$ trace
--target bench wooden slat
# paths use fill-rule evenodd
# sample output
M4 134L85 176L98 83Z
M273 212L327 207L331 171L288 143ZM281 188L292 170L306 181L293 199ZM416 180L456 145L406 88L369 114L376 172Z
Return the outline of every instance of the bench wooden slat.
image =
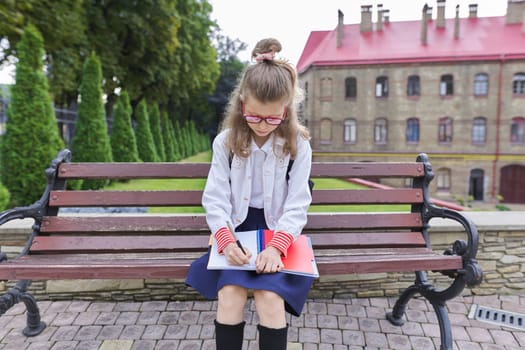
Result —
M63 179L98 179L102 178L125 179L166 178L206 178L210 167L210 163L62 163L59 167L58 176ZM312 163L311 177L337 177L341 178L354 177L381 177L381 178L406 176L411 177L419 177L424 176L423 164L415 162L398 163L394 162L375 162L371 163L359 162L346 163L330 162Z
M350 190L315 190L312 194L312 204L326 204L330 205L335 204L412 204L423 203L423 195L421 189L390 189L386 190L382 189Z
M326 249L344 249L367 248L377 248L390 247L394 248L405 247L425 247L426 243L421 232L363 232L341 233L324 233L319 233L309 234L313 246L315 250Z
M66 233L141 232L188 232L208 232L208 227L205 221L204 215L164 216L145 215L141 216L126 216L72 216L44 217L41 226L41 233ZM351 229L359 230L420 228L422 224L420 215L416 213L361 213L357 214L339 213L330 214L322 213L310 213L307 225L303 231L308 234L308 230L337 231L347 231Z
M152 235L150 236L100 236L96 237L90 236L39 236L34 238L30 251L32 253L43 253L47 254L68 253L98 253L121 252L131 252L135 253L156 251L163 252L206 251L209 240L209 236L188 235L175 237L173 236L166 236Z
M50 193L49 205L53 207L88 207L113 206L201 206L202 191L198 190L150 191L54 191ZM314 190L312 204L402 204L423 203L422 191L418 189L394 189L384 190L380 189L360 190L351 189L347 190Z
M162 236L156 235L146 236L68 236L36 236L29 251L33 254L96 253L123 252L150 252L154 251L165 252L206 251L210 237L204 235L178 236ZM420 232L385 232L377 233L327 234L323 233L310 235L314 248L319 249L342 248L360 248L407 247L425 247L425 242Z
M58 176L63 179L99 179L103 178L122 179L132 179L179 178L206 178L210 167L210 163L123 163L62 163L59 165Z
M114 206L201 206L202 191L198 190L155 191L71 191L52 191L50 194L49 205L55 207L89 207Z
M0 279L32 279L36 280L55 279L82 279L177 278L185 278L188 268L196 256L175 256L168 258L168 254L152 253L151 256L140 259L135 257L129 258L112 254L56 255L51 254L41 255L30 255L3 263L0 272ZM427 249L390 249L381 251L375 250L362 250L361 254L317 256L318 268L321 275L331 275L355 273L400 272L410 272L424 270L451 270L461 268L462 264L461 257L441 255L435 253Z
M311 170L311 178L322 177L337 177L342 178L349 177L380 178L403 177L420 177L424 176L424 168L422 163L412 162L405 162L401 163L391 162L372 162L368 163L364 162L352 162L348 163L336 162L324 162L320 163L313 163Z

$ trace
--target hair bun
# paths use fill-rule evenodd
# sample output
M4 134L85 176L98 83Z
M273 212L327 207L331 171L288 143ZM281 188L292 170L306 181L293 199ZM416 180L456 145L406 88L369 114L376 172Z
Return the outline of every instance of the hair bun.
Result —
M274 58L276 53L280 52L282 48L281 43L277 39L273 38L268 38L260 40L255 47L252 51L252 59L254 59L258 62L265 61L272 61Z

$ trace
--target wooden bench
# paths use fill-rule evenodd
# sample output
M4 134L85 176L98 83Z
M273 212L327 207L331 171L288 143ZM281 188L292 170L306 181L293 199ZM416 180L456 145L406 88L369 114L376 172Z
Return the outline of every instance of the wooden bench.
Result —
M30 336L39 334L46 325L41 321L35 298L27 291L30 280L68 279L151 279L184 278L192 261L207 249L210 234L203 214L100 214L92 215L59 213L59 208L76 207L143 207L200 206L202 191L185 190L171 191L79 191L66 189L66 181L76 179L118 179L207 178L209 163L72 163L70 150L62 150L46 171L47 187L40 200L29 206L11 209L0 213L0 226L11 219L34 218L32 234L23 251L17 258L7 260L3 254L0 265L0 280L17 280L16 284L0 298L0 315L19 301L24 301L28 311L27 325L23 334ZM428 185L433 176L431 166L425 154L420 154L415 162L381 163L313 163L311 174L312 179L321 178L411 178L413 184L411 188L355 190L313 190L313 205L365 204L407 204L407 212L347 212L325 213L311 212L304 232L311 236L321 276L360 273L397 272L415 272L415 282L401 294L392 312L385 315L393 324L401 325L407 304L414 295L420 294L433 305L440 324L442 349L452 349L452 337L445 302L460 294L466 285L473 286L481 283L482 273L476 262L478 235L475 226L459 212L434 206L429 200ZM434 217L448 218L463 224L466 239L453 242L445 253L432 251L428 234L429 220ZM439 290L430 284L426 271L439 271L451 278L450 286Z

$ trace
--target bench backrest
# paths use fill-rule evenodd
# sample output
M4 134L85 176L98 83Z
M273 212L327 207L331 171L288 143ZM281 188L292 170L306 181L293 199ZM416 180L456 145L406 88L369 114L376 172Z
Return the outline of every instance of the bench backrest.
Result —
M42 201L48 201L39 226L41 235L75 236L86 235L84 249L91 243L97 250L106 249L111 250L111 240L116 236L128 235L134 237L129 246L130 251L161 250L164 246L162 236L179 235L189 237L185 242L182 238L179 250L202 250L207 247L209 231L202 211L195 213L145 215L129 213L120 215L59 213L59 208L76 207L182 207L191 206L200 207L204 181L209 171L209 163L70 163L70 151L63 150L47 171L48 187ZM433 176L425 155L421 154L416 162L362 163L355 162L333 163L312 163L311 179L332 178L346 179L351 178L373 179L384 178L408 178L412 180L412 188L366 189L322 189L314 186L312 207L304 232L312 235L315 248L329 248L345 246L362 246L368 248L429 246L422 210L428 194L426 186ZM66 181L75 179L106 179L119 180L142 179L202 179L197 189L189 190L135 190L117 191L105 190L66 190ZM331 206L343 204L365 205L372 204L405 204L407 209L402 212L336 212ZM155 241L148 240L148 235L155 235ZM324 211L316 206L327 206ZM340 233L353 232L352 236ZM53 248L41 246L43 250ZM106 237L97 241L96 237Z

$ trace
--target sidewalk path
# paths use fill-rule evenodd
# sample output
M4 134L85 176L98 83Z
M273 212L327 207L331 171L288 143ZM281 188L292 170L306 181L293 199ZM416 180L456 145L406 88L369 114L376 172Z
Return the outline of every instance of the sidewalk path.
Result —
M182 350L215 349L213 321L215 317L216 303L203 301L182 302L149 301L141 302L42 301L38 303L42 313L42 318L49 326L37 337L27 338L20 333L25 325L25 310L21 303L0 318L0 350ZM431 306L423 299L415 299L410 302L406 315L406 324L401 327L391 326L384 316L396 300L389 298L363 298L347 300L334 299L326 300L309 300L302 315L289 318L289 350L396 349L409 349L426 350L439 349L439 328ZM525 348L525 332L469 319L468 314L472 303L519 313L525 313L525 296L486 296L482 297L459 297L448 303L449 314L453 332L455 349L466 350L516 350ZM252 300L247 305L245 313L246 326L244 350L258 350L256 338L257 318Z

